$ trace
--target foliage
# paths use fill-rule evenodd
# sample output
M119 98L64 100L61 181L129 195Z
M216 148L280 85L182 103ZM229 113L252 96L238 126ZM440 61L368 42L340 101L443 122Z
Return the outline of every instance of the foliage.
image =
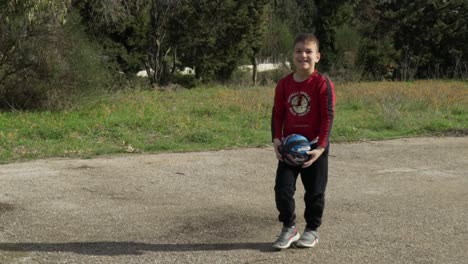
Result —
M350 14L346 13L346 9L341 9L343 5L348 1L346 0L329 1L325 0L315 0L318 15L314 22L316 26L315 33L320 42L320 46L321 60L318 66L320 70L325 71L329 70L337 52L335 38L336 40L336 29L341 25L350 21Z
M401 21L397 29L397 34L395 34L395 47L403 52L407 59L415 62L416 73L416 77L423 78L431 77L430 73L436 66L449 77L459 78L461 73L459 68L462 63L468 63L468 47L466 44L468 41L468 2L456 0L446 1L404 1L405 8L401 9L398 5L389 6L390 10L388 16L397 21ZM410 63L403 57L400 63L400 69L404 68L405 64Z
M252 84L255 85L257 84L257 64L261 49L263 45L264 36L266 31L266 19L268 15L269 10L267 5L269 0L264 0L260 1L256 1L247 3L248 13L247 17L250 20L246 22L251 26L246 35L247 50L246 52L253 66L252 77Z
M103 73L99 58L95 56L97 47L86 42L86 37L80 29L80 22L76 15L68 13L62 17L62 12L67 12L65 2L56 1L52 2L44 1L31 2L27 1L18 1L14 3L10 2L7 8L2 9L3 14L0 18L3 22L0 27L2 31L0 38L0 93L1 97L0 108L12 110L17 109L54 109L68 107L76 95L97 87L107 87L101 83L110 80L99 74Z
M216 81L225 83L234 77L243 78L243 73L236 72L240 64L253 64L252 83L269 83L278 78L279 71L257 75L255 66L260 62L286 62L291 59L291 43L298 32L314 32L320 40L321 61L318 65L319 70L327 72L337 81L349 81L365 79L386 79L410 81L414 79L439 78L468 79L468 4L466 0L427 1L419 0L413 1L405 0L391 1L353 0L326 1L322 0L216 0L134 0L18 0L12 1L0 0L0 108L14 109L67 107L71 97L91 89L102 89L112 85L110 72L121 72L119 79L131 80L138 71L146 69L149 77L147 83L159 86L178 81L192 87L202 82ZM195 70L195 77L184 77L176 72L189 67Z
M263 45L261 49L261 56L263 60L274 62L285 62L291 59L292 44L294 40L295 35L302 32L315 32L315 21L318 15L316 6L313 1L303 0L297 0L293 1L287 0L271 0L267 8L266 25L266 30L265 35L262 41Z
M195 69L197 79L208 81L212 79L227 80L237 66L239 60L248 54L258 53L259 40L262 39L264 7L267 1L234 1L230 0L216 1L176 1L163 0L117 1L112 8L107 3L113 0L100 0L98 1L77 1L76 5L86 19L89 30L102 44L108 43L107 48L109 56L121 64L124 72L134 73L145 67L150 77L155 77L153 83L164 84L163 78L178 65Z
M315 33L320 41L321 61L317 67L322 71L329 71L333 64L337 63L336 34L336 30L343 25L347 24L352 21L353 14L352 5L345 0L331 2L318 0L314 1L298 0L293 1L287 0L272 0L273 9L268 21L269 23L269 30L264 41L264 51L265 57L272 57L275 61L279 61L283 62L289 58L292 50L291 46L295 35L302 32L308 32Z
M83 18L83 22L89 35L97 41L103 48L103 55L120 66L120 71L130 74L134 74L144 68L146 56L146 52L148 40L147 39L150 21L149 0L126 1L126 0L117 1L111 0L74 0L72 5L74 9L78 10L80 14Z
M149 16L150 14L150 22L148 30L148 35L146 47L146 68L151 84L164 85L168 83L169 68L167 58L171 48L171 44L168 43L167 38L170 20L175 13L177 5L179 4L179 0L152 0L150 3Z
M145 0L133 1L123 0L119 1L109 0L102 0L94 1L87 0L83 1L76 1L74 5L80 12L85 19L88 30L105 48L104 52L111 60L120 64L122 71L130 75L134 74L142 69L146 69L147 75L151 85L161 85L167 83L169 76L168 56L172 47L167 41L169 21L180 1L178 0Z
M179 7L178 12L170 23L171 27L171 42L176 46L178 59L183 66L193 68L197 79L207 81L215 79L222 81L229 79L243 57L258 47L257 41L262 35L262 22L259 18L263 16L263 7L267 1L258 1L254 5L252 1L244 0L239 1L229 0L211 1L205 0L198 1L184 1Z
M37 104L37 102L44 99L43 86L46 84L41 80L50 79L52 74L50 66L50 54L54 52L47 48L47 44L58 41L55 35L58 31L60 23L64 21L61 14L66 11L58 2L50 1L30 1L24 0L20 1L0 2L0 93L1 97L0 108L15 109Z
M351 25L342 25L336 29L336 53L334 61L332 63L330 70L330 74L335 82L340 82L357 81L361 80L363 68L358 63L358 57L362 42L362 37L356 27Z
M398 1L381 1L376 4L374 1L362 0L358 8L364 11L359 13L365 18L360 20L363 34L366 38L363 43L362 50L366 52L361 54L361 60L367 72L371 73L375 76L391 75L395 78L410 80L414 78L467 78L466 73L468 69L468 48L465 44L468 40L468 2L461 0L433 1L425 1L421 0L413 1L404 0Z
M292 44L294 40L294 36L287 24L280 20L275 19L270 16L270 20L266 30L265 36L261 50L261 54L262 58L270 58L274 62L283 62L289 60L292 54Z
M0 1L0 5L2 12L2 19L6 19L2 23L9 24L22 23L24 25L36 22L37 23L43 23L64 22L66 13L67 13L70 0L24 0L8 1L4 0Z

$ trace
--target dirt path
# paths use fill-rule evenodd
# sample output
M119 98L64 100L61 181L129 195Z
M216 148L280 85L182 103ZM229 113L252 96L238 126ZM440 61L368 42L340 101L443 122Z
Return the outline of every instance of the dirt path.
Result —
M347 144L334 144L331 151L329 188L327 194L327 205L320 244L312 250L291 249L275 252L269 247L279 231L273 197L273 187L275 164L272 149L248 149L211 152L172 154L111 156L87 160L75 159L50 159L0 166L0 263L263 263L465 263L468 258L466 247L468 240L468 137L446 137L442 138L417 138ZM303 214L303 191L299 183L297 197L298 216ZM298 224L302 230L304 223L301 217Z

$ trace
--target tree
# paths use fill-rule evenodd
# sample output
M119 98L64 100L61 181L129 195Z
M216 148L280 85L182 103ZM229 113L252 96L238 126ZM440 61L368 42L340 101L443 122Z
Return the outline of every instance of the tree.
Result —
M266 18L268 10L267 8L268 0L261 1L255 1L248 3L248 16L249 20L245 22L250 28L246 38L246 42L250 50L249 55L253 67L252 74L252 81L253 85L257 85L257 60L261 49L263 44L264 36L266 28Z
M317 5L316 7L315 1L305 0L296 0L299 12L297 15L300 22L298 26L298 32L295 32L296 34L300 32L307 32L312 33L316 31L317 25L315 24L318 14Z
M323 70L329 70L335 58L335 54L337 54L337 50L335 45L336 31L337 27L346 22L348 22L345 16L340 19L337 15L340 9L349 0L326 1L328 0L315 0L315 4L317 9L317 15L314 22L315 28L315 34L320 41L320 53L322 54L320 63L319 67L323 68Z
M393 77L405 80L416 78L427 78L450 77L460 78L468 68L468 49L466 44L468 40L468 2L462 0L432 1L419 0L413 1L406 0L394 1L382 1L375 3L371 1L363 0L359 3L366 8L368 17L373 17L369 23L362 23L363 32L367 37L364 41L361 56L361 61L369 72L375 76L393 73Z
M167 63L167 57L172 47L167 42L168 28L170 19L174 13L175 7L181 2L177 0L152 0L150 3L150 23L148 35L147 51L146 68L152 84L159 84L163 85L167 84L169 71Z
M266 17L266 28L260 55L263 59L270 60L274 62L284 63L290 59L291 55L292 44L294 39L294 35L301 31L302 23L299 19L300 19L297 2L288 0L270 0L270 4L267 6Z
M43 64L47 64L48 60L47 56L52 51L47 49L47 43L54 41L59 41L55 36L60 30L61 25L65 22L65 16L68 10L69 0L56 1L48 0L19 0L17 1L0 1L0 93L2 100L0 107L5 108L13 108L25 106L38 95L37 91L38 87L31 87L29 83L36 79L42 79L49 78L49 73L44 71Z
M384 6L391 10L385 15L396 23L396 28L394 37L395 41L395 48L402 52L402 58L400 62L400 78L405 73L404 68L409 67L414 68L416 77L423 78L431 78L435 67L446 74L449 77L460 77L460 64L468 62L468 48L466 44L468 40L468 2L459 0L439 1L427 1L418 0L414 1L401 1L406 6L403 8L396 3L390 3Z
M260 21L254 22L255 18L248 17L254 10L261 11L259 8L261 4L246 0L219 0L215 1L203 0L196 1L183 1L178 7L178 11L170 22L171 42L176 46L178 59L183 66L194 68L196 79L207 81L215 79L219 81L225 81L229 79L243 57L250 48L247 42L248 38L252 39L253 34L251 33Z
M301 21L302 15L302 11L298 5L297 0L272 0L271 2L273 14L273 19L281 21L287 26L290 31L291 29L291 34L294 35L300 32L303 26L303 21Z
M166 85L168 72L167 67L168 56L172 46L168 42L168 22L175 12L175 8L180 4L180 0L139 0L135 1L125 0L99 0L95 1L87 0L75 2L86 22L90 33L94 35L106 49L108 55L120 64L123 71L133 74L144 66L148 74L150 84L155 85Z
M78 10L83 18L83 22L90 36L97 40L104 49L104 56L117 63L120 67L120 71L127 73L132 75L145 67L145 61L147 58L147 53L148 35L150 23L150 0L73 0L73 7Z
M265 59L270 59L274 62L278 62L282 63L286 61L290 58L293 40L294 40L294 34L287 22L286 22L281 19L275 14L274 9L270 9L267 14L266 23L266 31L264 35L263 44L260 52L260 56Z
M64 17L67 11L68 1L37 0L37 1L27 0L11 2L0 1L0 27L1 31L0 38L0 85L4 85L7 79L32 66L32 61L30 61L24 56L20 56L21 51L20 46L31 41L42 34L46 34L48 32L39 32L40 25L47 25L51 27L57 26L57 24L64 21Z
M335 45L336 32L337 28L344 24L349 23L352 19L352 12L343 8L344 5L352 1L349 0L329 1L316 0L314 1L308 0L271 0L272 14L268 19L268 28L265 36L264 47L265 55L271 54L275 61L279 61L283 62L290 57L291 45L295 36L299 33L306 32L314 33L320 41L320 50L322 57L319 67L325 70L329 70L335 59L337 52Z

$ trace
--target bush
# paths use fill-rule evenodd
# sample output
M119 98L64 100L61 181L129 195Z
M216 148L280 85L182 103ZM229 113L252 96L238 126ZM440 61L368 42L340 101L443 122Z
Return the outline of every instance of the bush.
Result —
M195 77L195 75L187 74L176 73L176 74L170 76L170 82L176 84L180 85L185 88L194 88L199 85L200 85L200 81L198 81Z
M335 58L331 65L330 74L335 82L341 82L360 81L362 75L362 71L361 67L357 63L358 55L360 46L361 38L362 38L358 32L357 28L348 25L344 25L337 28L336 33L336 44L337 53Z
M0 44L9 40L21 47L10 54L11 60L0 66L0 75L9 72L16 72L16 74L10 74L0 85L0 94L2 98L0 105L0 109L63 109L71 106L77 97L97 92L103 89L110 87L113 83L112 67L104 63L98 52L98 48L88 40L81 25L79 16L73 13L68 16L66 25L52 25L46 23L32 26L25 33L27 37L21 37L13 26L4 28L6 33L1 36Z

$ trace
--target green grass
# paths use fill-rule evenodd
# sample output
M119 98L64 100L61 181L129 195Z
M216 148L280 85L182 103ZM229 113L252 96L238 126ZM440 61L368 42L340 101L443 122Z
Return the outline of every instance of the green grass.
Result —
M86 100L78 107L72 110L57 112L0 112L0 163L50 157L77 157L88 158L96 155L117 153L168 152L211 150L231 148L265 146L270 144L270 121L274 87L248 87L235 89L217 86L178 91L126 91ZM466 82L421 81L412 83L387 82L377 83L353 83L336 85L337 98L336 115L332 137L333 142L441 134L451 131L461 131L465 135L468 128L468 86Z

